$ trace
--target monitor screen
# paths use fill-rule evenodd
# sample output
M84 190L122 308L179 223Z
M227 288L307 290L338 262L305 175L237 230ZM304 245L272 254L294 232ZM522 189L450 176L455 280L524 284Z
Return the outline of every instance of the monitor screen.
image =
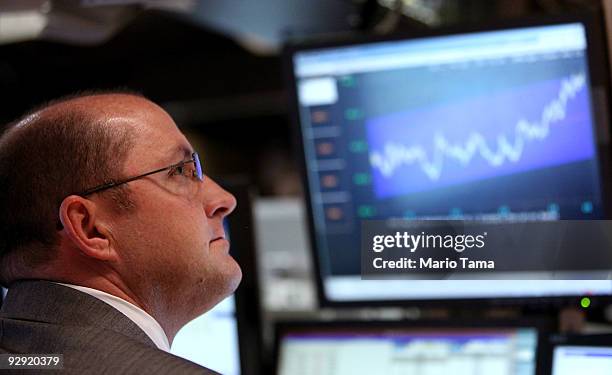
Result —
M566 375L583 373L593 375L604 375L612 374L612 342L611 345L606 347L598 346L559 346L554 349L553 356L553 364L552 375Z
M611 294L612 281L575 277L582 280L487 280L402 280L392 281L360 280L360 226L362 220L409 219L497 219L514 221L605 218L603 186L591 94L587 23L571 22L415 38L316 46L291 47L288 52L299 123L300 145L303 151L313 248L319 275L319 290L323 303L501 298L546 297Z
M278 375L298 374L309 375L410 374L452 374L456 375L481 374L508 374L521 375L536 374L538 332L536 328L389 328L382 327L369 328L363 323L359 328L312 327L305 329L286 330L279 338L278 365Z

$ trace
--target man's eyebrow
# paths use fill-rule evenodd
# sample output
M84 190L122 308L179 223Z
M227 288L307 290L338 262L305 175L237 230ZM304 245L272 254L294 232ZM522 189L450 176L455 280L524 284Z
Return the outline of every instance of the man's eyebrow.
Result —
M191 157L194 152L191 148L185 145L177 145L173 150L172 154L171 155L173 161L174 159L174 162L182 161L187 159ZM181 156L181 160L177 160L179 156L180 158Z

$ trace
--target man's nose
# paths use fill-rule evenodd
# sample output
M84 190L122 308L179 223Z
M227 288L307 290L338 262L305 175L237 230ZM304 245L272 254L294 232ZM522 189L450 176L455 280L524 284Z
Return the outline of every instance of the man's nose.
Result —
M206 176L203 182L203 197L204 209L207 217L218 217L223 218L231 213L236 207L237 203L236 199L233 195L222 188L214 181L210 178Z

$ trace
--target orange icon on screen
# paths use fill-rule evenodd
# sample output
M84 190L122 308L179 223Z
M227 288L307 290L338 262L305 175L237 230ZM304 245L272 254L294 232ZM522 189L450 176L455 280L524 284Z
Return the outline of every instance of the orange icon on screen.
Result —
M317 152L318 154L323 156L327 156L333 153L334 149L334 146L332 142L322 142L317 145Z
M337 176L332 174L330 174L322 176L321 181L322 186L326 188L333 188L337 186L338 184L338 180Z
M343 212L341 208L337 207L330 207L326 209L326 217L330 220L338 220L342 219L343 215Z
M328 112L326 111L319 110L312 112L312 122L316 124L324 123L328 121Z

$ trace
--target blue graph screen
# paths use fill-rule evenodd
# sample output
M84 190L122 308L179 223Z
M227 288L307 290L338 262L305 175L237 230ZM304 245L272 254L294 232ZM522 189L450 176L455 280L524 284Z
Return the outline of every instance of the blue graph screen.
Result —
M299 50L292 57L316 246L321 273L329 295L337 292L339 299L352 299L350 293L363 293L366 284L342 284L336 288L334 278L343 282L360 275L359 230L362 220L396 218L423 219L500 219L519 220L599 219L604 217L598 146L593 115L586 29L581 22L401 40ZM599 293L591 287L571 291L564 286L554 292L562 294ZM432 296L438 296L440 289L432 288ZM546 295L546 289L535 294Z
M457 184L591 159L597 155L593 140L588 89L584 73L577 73L571 76L524 85L488 95L474 97L402 112L398 112L369 119L365 122L375 194L377 198L385 198Z

